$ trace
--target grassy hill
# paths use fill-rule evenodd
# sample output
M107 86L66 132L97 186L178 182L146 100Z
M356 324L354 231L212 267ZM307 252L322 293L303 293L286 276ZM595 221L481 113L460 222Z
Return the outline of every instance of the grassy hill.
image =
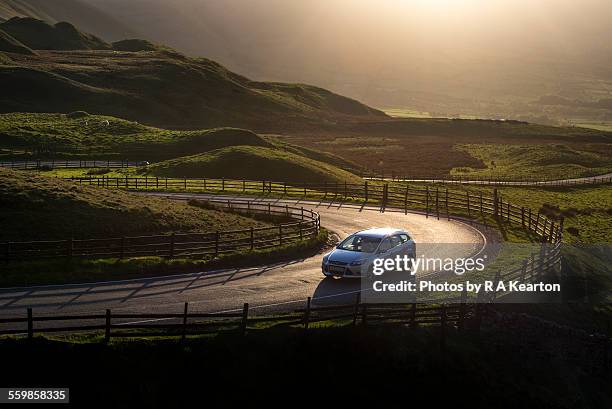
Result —
M7 33L0 29L0 51L12 53L15 53L31 55L35 53L31 49L23 44Z
M604 174L612 171L612 144L593 147L592 145L575 146L564 144L553 143L544 145L467 144L458 146L457 148L480 160L485 165L485 169L463 168L452 169L454 174L470 177L512 177L518 179L524 177L546 179L573 177L583 177Z
M265 139L250 131L231 128L223 128L195 131L172 131L146 126L141 124L112 117L89 115L85 113L76 113L72 115L54 114L10 113L12 114L0 114L0 148L30 154L51 155L55 157L66 157L119 158L133 160L145 160L154 161L196 154L211 150L235 145L272 146Z
M63 180L4 169L0 169L0 222L2 226L0 230L0 241L40 240L53 239L105 237L119 237L125 235L157 234L177 232L227 230L257 226L264 226L265 223L233 214L192 206L187 203L177 202L150 197L146 197L118 190L104 190L83 186L77 186Z
M15 17L30 17L54 23L62 21L69 21L86 31L94 34L109 41L114 41L139 35L127 24L122 23L108 13L109 9L105 7L97 7L81 0L0 0L0 22Z
M612 132L573 127L554 127L516 121L451 119L441 118L416 118L404 119L393 118L377 121L365 121L339 124L333 130L323 129L315 131L295 132L279 137L282 141L338 155L377 173L403 175L419 177L445 177L455 169L483 170L488 167L479 156L460 148L464 145L489 145L493 156L504 157L503 151L510 145L530 146L544 153L551 149L552 144L564 146L575 152L589 152L603 158L610 157L610 147L612 143ZM560 153L558 170L573 163L571 157ZM557 175L571 177L576 169L570 169L571 173L557 171ZM601 166L593 163L592 168Z
M99 114L118 116L150 124L172 128L195 128L225 126L235 126L258 130L272 130L310 126L332 125L345 120L385 118L385 114L356 101L310 85L256 82L228 70L216 62L203 58L190 58L169 49L136 39L115 43L116 51L110 51L111 46L93 36L80 32L68 23L59 23L54 26L40 20L15 18L0 24L0 28L30 48L38 51L38 55L25 57L11 55L14 65L0 68L0 86L3 90L0 100L0 112L26 111L35 112L67 112L81 110ZM78 51L48 51L57 49Z
M202 154L165 161L148 167L148 171L156 176L179 177L199 177L281 181L294 182L360 182L359 178L348 172L329 164L314 160L291 152L263 147L245 146L234 146L216 150Z
M0 24L0 30L2 30L20 42L32 49L41 50L80 50L87 49L98 50L111 48L109 44L102 40L90 34L84 33L75 28L72 24L65 22L60 22L53 25L45 21L28 17L15 17Z

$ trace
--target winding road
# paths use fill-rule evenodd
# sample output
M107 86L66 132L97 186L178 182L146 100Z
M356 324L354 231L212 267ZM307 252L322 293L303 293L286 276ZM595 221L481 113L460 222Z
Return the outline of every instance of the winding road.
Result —
M37 316L82 313L100 313L109 308L117 312L130 313L181 312L185 301L190 303L190 310L200 312L223 312L239 310L244 302L249 302L252 313L295 309L303 306L307 297L312 297L315 304L352 302L360 288L359 280L340 280L324 278L321 272L321 253L309 258L253 268L230 269L169 276L99 283L0 289L0 317L24 317L26 307L32 307ZM356 231L374 227L392 226L409 230L417 243L439 243L441 253L445 243L463 243L460 251L471 253L456 256L469 256L484 250L488 240L487 236L493 237L493 232L484 231L463 221L429 218L422 214L397 212L389 209L383 212L377 207L365 207L353 204L296 200L255 199L262 202L270 201L304 206L320 213L323 226L332 231L342 238ZM171 199L184 199L202 197L231 198L227 196L188 194L158 194Z

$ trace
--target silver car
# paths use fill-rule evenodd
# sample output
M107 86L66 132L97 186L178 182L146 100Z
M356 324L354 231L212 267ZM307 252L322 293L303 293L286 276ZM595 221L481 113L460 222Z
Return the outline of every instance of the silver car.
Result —
M416 254L415 244L409 233L403 230L390 228L376 228L358 232L345 239L332 251L323 256L322 271L325 276L346 277L358 278L366 274L372 265L375 258L394 258L398 255L414 258Z

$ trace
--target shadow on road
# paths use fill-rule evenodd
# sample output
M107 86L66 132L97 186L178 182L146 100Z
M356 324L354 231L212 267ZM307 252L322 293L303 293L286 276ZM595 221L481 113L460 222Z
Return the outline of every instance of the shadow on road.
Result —
M361 288L360 279L338 279L327 277L321 281L313 293L312 300L313 305L318 306L334 305L347 304L351 304L355 302Z

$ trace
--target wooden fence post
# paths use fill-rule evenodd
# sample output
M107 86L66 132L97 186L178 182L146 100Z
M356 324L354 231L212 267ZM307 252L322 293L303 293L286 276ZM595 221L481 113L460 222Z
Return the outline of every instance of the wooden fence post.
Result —
M188 302L186 302L185 301L184 306L183 322L182 331L181 342L185 342L186 336L187 323L188 315Z
M217 257L219 253L219 238L220 234L219 231L216 231L215 236L215 257Z
M106 309L105 326L105 343L108 344L110 340L111 334L111 311L110 309Z
M461 297L459 313L459 320L458 327L459 331L464 329L464 324L466 312L467 302L467 286L464 286L463 291L462 289Z
M363 304L362 306L361 317L362 321L361 322L362 326L367 326L367 304Z
M437 220L441 219L440 218L439 207L439 189L440 188L436 187L436 193L435 204L436 208Z
M531 231L532 229L532 210L530 207L528 210L528 230Z
M282 246L283 242L283 235L282 224L279 224L279 246Z
M307 303L305 312L304 317L304 328L306 331L309 327L309 323L311 306L311 297L308 297L307 299Z
M407 210L408 192L408 184L406 187L404 198L404 211L405 215L407 214Z
M427 185L426 190L426 218L428 218L429 214L429 188Z
M445 193L445 207L447 216L447 220L450 220L449 209L449 197L448 188L446 188Z
M126 239L124 235L121 239L120 257L120 259L123 259L125 255L125 243Z
M466 195L467 207L468 216L469 218L471 217L470 200L470 196L469 191L466 191Z
M497 218L498 218L499 212L499 198L497 188L494 188L493 191L493 195L494 217Z
M520 280L521 283L525 281L525 278L527 270L528 260L526 259L524 259L522 263L521 271Z
M441 310L440 333L440 343L441 349L444 349L446 345L446 336L447 316L446 305L442 304Z
M241 335L244 336L246 335L248 320L249 303L244 303L243 307L243 311L241 325Z
M353 314L353 320L352 324L354 328L356 325L360 303L361 293L360 291L358 294L357 292L356 299Z
M253 251L254 249L254 228L252 227L250 227L250 250Z
M386 182L383 186L383 198L382 205L383 209L386 208L388 200L388 185Z
M364 194L365 202L368 202L368 181L365 181L364 184Z
M28 307L27 310L27 327L28 339L32 339L33 337L34 332L33 325L33 315L32 308Z

